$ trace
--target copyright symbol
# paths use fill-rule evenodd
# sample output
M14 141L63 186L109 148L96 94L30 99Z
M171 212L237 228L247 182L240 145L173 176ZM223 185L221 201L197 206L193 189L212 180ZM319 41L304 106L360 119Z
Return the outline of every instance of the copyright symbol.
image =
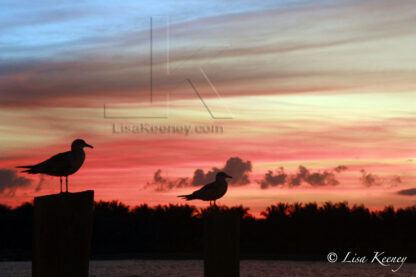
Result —
M335 263L337 261L338 257L336 253L334 252L330 252L327 256L327 260L331 263Z

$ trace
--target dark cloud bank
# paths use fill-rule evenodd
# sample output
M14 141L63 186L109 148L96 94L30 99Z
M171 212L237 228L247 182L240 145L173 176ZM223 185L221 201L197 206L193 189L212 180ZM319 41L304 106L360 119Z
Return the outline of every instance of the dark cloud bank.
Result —
M259 183L262 189L266 189L270 187L285 186L291 187L295 187L305 183L315 187L322 186L333 186L339 184L335 174L347 170L347 166L341 165L331 170L328 170L313 172L302 165L300 165L296 174L287 174L282 166L274 172L270 170L264 175L263 179L259 181Z
M361 174L360 181L363 185L367 187L378 186L384 185L397 186L402 183L401 177L396 175L393 176L389 178L382 178L374 174L366 172L366 170L362 169L360 170Z
M235 186L242 186L250 183L249 174L252 170L252 164L250 160L245 161L239 157L231 157L226 162L223 168L214 167L206 172L201 169L196 169L193 174L193 177L184 177L172 179L162 176L162 170L158 169L154 174L152 182L147 183L146 187L153 187L157 191L167 191L173 189L194 186L202 186L214 181L216 173L223 170L234 178L229 179L229 184ZM349 168L344 165L340 165L334 168L325 170L319 170L313 171L302 165L300 165L295 173L291 174L286 172L285 168L281 167L274 171L270 170L265 173L262 179L257 181L262 189L267 189L273 187L297 187L304 184L314 187L335 186L339 184L338 175ZM359 180L363 186L368 187L385 185L396 186L402 183L400 176L395 175L389 178L382 178L361 168ZM401 193L406 195L406 192Z
M215 167L206 172L201 169L196 169L194 172L193 177L186 177L171 179L162 176L162 170L158 169L154 174L153 181L147 184L147 187L154 187L158 191L167 191L176 188L181 188L191 186L202 186L215 180L215 175L220 171L224 171L231 175L233 178L229 180L229 184L235 186L242 186L250 183L249 174L252 170L252 165L251 161L245 161L238 157L233 157L228 159L224 167L220 168ZM273 187L286 185L291 187L298 186L304 182L313 186L327 186L336 185L340 182L336 178L335 174L348 170L346 166L341 165L331 170L326 170L322 172L313 172L301 165L296 174L286 174L283 167L274 172L270 170L265 174L263 178L259 183L262 189Z
M227 161L224 167L220 168L215 167L205 173L203 169L197 169L195 170L192 178L188 177L184 177L173 179L162 177L162 170L158 169L154 174L153 181L147 184L147 187L150 186L154 187L155 185L157 191L166 191L175 188L180 188L190 186L201 186L209 183L215 181L215 175L220 171L224 171L228 174L234 177L228 181L230 185L236 186L240 186L245 185L250 183L249 174L252 170L252 165L250 161L244 161L238 157L230 157Z
M398 191L397 194L402 195L411 196L415 196L416 194L416 188L410 188L412 189L407 189Z
M19 176L18 175L16 170L4 169L0 169L0 194L3 194L9 196L14 196L17 189L22 187L26 187L31 185L31 180L27 178Z

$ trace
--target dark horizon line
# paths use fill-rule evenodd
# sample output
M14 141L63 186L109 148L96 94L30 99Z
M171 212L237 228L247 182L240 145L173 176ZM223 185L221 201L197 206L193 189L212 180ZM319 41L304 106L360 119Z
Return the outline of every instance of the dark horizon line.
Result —
M293 211L289 211L297 206L300 208L315 206L317 210L322 210L326 205L330 207L344 207L351 211L355 209L362 209L366 210L370 213L374 213L376 214L387 211L391 211L396 212L400 210L416 209L416 204L398 208L393 205L385 205L383 208L375 209L367 207L364 203L350 205L349 201L340 201L336 202L328 201L318 203L317 201L301 202L286 202L280 201L267 205L264 209L260 211L260 217L265 217L264 213L266 213L271 208L281 206L287 206L289 216ZM203 207L199 207L186 202L181 204L173 203L159 204L151 206L146 203L142 203L135 205L129 205L124 203L120 200L111 200L107 201L103 200L94 201L94 208L99 204L103 204L114 205L126 209L129 213L138 208L146 207L150 209L177 207L188 207L195 210L196 213L212 208L209 206ZM250 213L250 207L242 205L243 204L230 206L220 204L216 206L223 210L236 209L246 210L246 215L257 218L257 217ZM34 200L30 201L26 201L14 207L0 203L0 209L16 210L27 205L34 206Z

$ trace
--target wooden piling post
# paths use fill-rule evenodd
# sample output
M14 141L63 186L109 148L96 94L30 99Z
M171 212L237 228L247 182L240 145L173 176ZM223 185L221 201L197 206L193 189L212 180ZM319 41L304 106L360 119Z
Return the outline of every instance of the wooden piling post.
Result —
M32 275L34 277L88 277L89 265L89 261L91 253L91 241L93 217L93 210L94 192L93 190L76 193L66 193L36 197L34 201L34 221Z
M204 228L204 277L239 277L240 269L240 216L237 212L229 211L220 211L213 207L211 211L210 209L205 217Z

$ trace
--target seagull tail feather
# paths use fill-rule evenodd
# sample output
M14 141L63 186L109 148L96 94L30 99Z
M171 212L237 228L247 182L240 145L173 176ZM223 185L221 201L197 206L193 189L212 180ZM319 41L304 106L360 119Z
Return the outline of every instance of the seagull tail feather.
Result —
M15 168L25 168L28 170L24 170L21 172L25 173L34 174L38 173L38 172L35 167L36 166L18 166Z
M191 194L187 195L180 195L176 197L180 197L187 200L192 200L197 198L193 197L195 196Z

